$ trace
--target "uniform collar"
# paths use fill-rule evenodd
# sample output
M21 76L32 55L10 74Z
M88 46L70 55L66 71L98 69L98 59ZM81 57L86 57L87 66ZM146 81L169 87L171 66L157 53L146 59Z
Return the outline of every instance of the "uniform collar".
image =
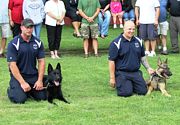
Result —
M121 33L121 37L123 42L128 42L130 41L126 39L123 35L123 33ZM131 41L134 41L135 37L133 36L132 35Z
M25 42L25 41L22 37L21 34L19 34L20 42ZM34 41L34 36L32 35L29 41L29 43ZM27 43L28 42L26 42L26 43Z

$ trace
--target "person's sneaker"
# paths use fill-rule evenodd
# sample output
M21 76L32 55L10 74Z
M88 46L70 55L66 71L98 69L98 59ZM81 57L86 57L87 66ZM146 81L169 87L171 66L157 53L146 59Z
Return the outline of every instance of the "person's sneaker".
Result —
M114 29L118 27L117 26L115 23L113 26Z
M56 59L60 59L60 56L56 55L55 56Z
M84 54L84 58L87 59L89 55L88 54Z
M53 53L51 56L52 59L55 59L56 57Z
M0 53L0 58L6 58L6 56L3 52L1 55Z
M156 55L157 54L153 51L152 50L148 56L151 57L155 57Z
M162 51L161 54L164 55L168 55L168 51L166 50L167 51Z
M95 54L95 57L100 57L100 55L99 54Z
M158 52L161 52L162 50L162 46L158 46Z
M172 48L171 53L179 53L179 49L173 49Z
M150 55L150 52L149 51L145 51L145 55L148 56Z
M123 24L120 24L120 28L123 28Z
M101 35L101 38L104 39L106 37L103 35Z

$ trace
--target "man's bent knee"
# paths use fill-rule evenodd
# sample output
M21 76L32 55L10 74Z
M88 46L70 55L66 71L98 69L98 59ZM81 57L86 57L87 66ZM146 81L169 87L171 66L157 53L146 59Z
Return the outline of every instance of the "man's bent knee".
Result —
M21 95L13 93L11 89L10 91L9 87L7 90L8 98L9 98L11 102L16 103L21 103L21 104L25 103L26 99L27 101L27 96L25 94Z
M128 97L133 95L133 92L121 92L119 91L118 90L117 95L123 97Z

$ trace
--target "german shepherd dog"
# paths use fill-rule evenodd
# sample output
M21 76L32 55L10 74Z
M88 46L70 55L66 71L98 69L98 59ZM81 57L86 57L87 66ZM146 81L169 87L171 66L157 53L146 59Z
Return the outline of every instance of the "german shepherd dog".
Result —
M64 101L65 103L69 103L63 96L61 88L62 77L61 70L61 66L59 62L56 67L56 69L53 69L52 65L50 64L48 64L48 75L45 75L43 79L44 86L47 86L45 87L47 90L47 98L48 102L53 104L58 105L52 101L54 100L52 99L57 99L61 101Z
M166 90L166 79L170 79L169 78L172 74L169 67L168 68L167 58L166 60L162 62L159 56L158 61L158 67L155 72L155 73L152 74L149 81L147 82L148 90L147 95L148 95L154 90L159 90L163 93L161 94L169 97L171 97L170 93L169 95L168 92Z

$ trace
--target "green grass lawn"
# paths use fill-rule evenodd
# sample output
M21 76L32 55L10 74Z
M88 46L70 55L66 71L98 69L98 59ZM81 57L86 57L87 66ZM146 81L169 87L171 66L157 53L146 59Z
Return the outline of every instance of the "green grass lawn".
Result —
M64 27L63 31L61 48L62 58L58 60L52 60L47 54L46 61L46 69L49 62L55 67L58 62L60 62L62 67L63 80L62 85L62 89L65 97L71 104L66 104L57 100L54 101L59 105L57 106L51 105L46 101L37 102L33 100L29 100L24 104L12 104L7 97L6 92L9 82L9 71L8 71L6 59L0 59L0 125L178 125L180 122L180 82L179 78L180 74L180 61L179 54L170 54L166 56L161 56L162 59L168 58L169 65L173 74L173 76L168 80L167 89L172 96L171 98L162 96L159 91L154 92L149 96L139 96L135 95L127 98L117 97L115 90L109 87L109 77L107 53L107 49L110 42L123 30L115 29L116 30L110 28L109 35L105 40L98 38L101 57L97 58L93 57L88 58L87 60L83 58L82 39L77 39L72 36L73 31L71 27ZM47 37L44 27L41 35L42 41L44 42L47 52ZM152 58L148 58L150 64L152 68L156 68L157 56ZM145 79L148 79L148 74L142 66L142 69ZM170 41L168 37L168 47Z

